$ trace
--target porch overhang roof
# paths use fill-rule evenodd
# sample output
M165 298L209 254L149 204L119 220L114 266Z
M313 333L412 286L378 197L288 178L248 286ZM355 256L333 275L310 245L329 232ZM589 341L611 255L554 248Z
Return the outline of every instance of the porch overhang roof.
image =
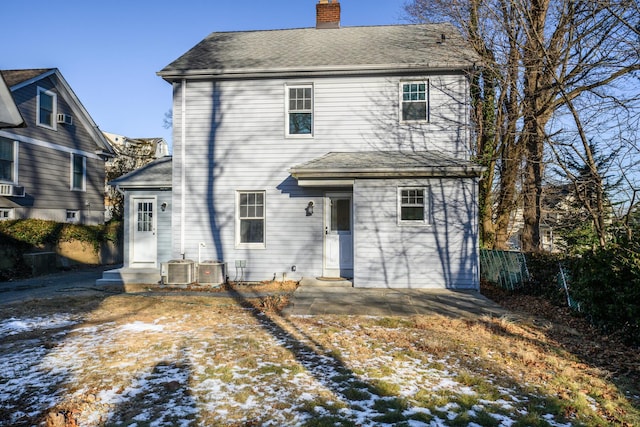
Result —
M466 178L479 177L485 169L481 166L468 160L457 159L440 152L434 151L403 152L398 151L369 151L365 152L331 152L321 157L293 167L288 172L297 179L300 186L352 186L355 179L378 178L414 178L453 177Z

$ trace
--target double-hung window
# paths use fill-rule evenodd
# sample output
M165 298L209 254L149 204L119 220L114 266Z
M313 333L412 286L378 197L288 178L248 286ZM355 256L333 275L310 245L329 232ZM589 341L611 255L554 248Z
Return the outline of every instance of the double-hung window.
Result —
M401 113L402 121L429 121L429 88L428 81L413 81L411 82L401 82Z
M287 122L287 127L286 131L288 136L313 136L313 85L308 85L286 86Z
M0 138L0 181L7 182L16 182L15 172L16 173L16 142L9 140Z
M76 191L86 191L86 157L72 153L71 158L71 190Z
M264 248L265 246L265 191L237 191L236 241L238 246Z
M402 187L398 189L398 215L400 224L414 224L416 225L428 223L428 211L427 188L423 187Z
M38 87L37 90L37 125L52 129L56 129L56 113L57 97L55 93L51 91Z

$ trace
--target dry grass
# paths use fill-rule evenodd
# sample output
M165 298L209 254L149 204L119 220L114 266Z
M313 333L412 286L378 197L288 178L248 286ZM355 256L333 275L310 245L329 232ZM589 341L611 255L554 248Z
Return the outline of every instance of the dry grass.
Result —
M22 380L24 387L16 386L14 394L0 403L0 426L31 425L56 416L70 425L148 425L150 419L165 425L250 426L267 424L315 426L429 423L439 418L446 425L500 425L500 416L512 420L512 426L549 425L553 422L575 425L640 425L639 391L563 347L550 333L557 325L531 320L485 318L467 320L436 316L392 318L329 316L282 318L277 309L287 302L277 285L260 289L231 289L230 296L149 296L119 295L101 299L52 300L0 307L0 321L65 314L79 323L51 329L31 330L3 337L0 352L3 361L24 360L33 353L32 365L25 361L22 369L0 371L0 389ZM253 296L275 287L277 296ZM52 396L43 402L42 395Z

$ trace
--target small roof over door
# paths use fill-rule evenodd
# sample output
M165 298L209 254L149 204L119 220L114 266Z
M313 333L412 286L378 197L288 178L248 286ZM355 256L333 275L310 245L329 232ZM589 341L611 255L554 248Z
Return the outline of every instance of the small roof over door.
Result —
M321 157L293 167L289 171L293 177L297 179L300 186L352 186L355 179L360 178L403 178L452 177L467 178L480 176L484 168L473 162L466 160L457 159L435 151L406 152L394 151L369 151L365 152L331 152Z

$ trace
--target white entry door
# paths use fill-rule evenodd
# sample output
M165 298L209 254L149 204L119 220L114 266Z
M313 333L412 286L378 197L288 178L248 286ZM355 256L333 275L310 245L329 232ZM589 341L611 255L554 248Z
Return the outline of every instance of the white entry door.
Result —
M131 217L131 225L132 231L131 235L132 243L131 265L142 267L156 265L157 251L156 216L156 197L136 197L132 198Z
M352 193L333 193L325 195L325 224L324 259L324 270L323 275L329 277L353 277L353 239L352 232L353 224Z

